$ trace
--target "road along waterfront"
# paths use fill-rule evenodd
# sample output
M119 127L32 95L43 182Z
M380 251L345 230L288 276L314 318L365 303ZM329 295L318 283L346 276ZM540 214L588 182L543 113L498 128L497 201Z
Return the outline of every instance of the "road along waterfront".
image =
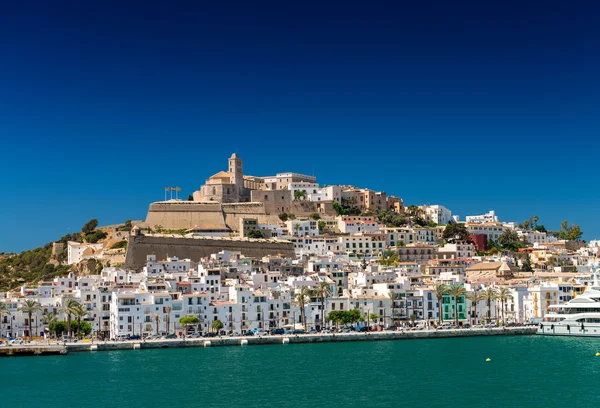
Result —
M232 337L226 336L207 338L168 339L141 341L117 341L97 342L59 343L47 345L37 344L27 344L16 346L6 346L0 347L0 356L21 355L65 354L69 352L102 351L166 348L237 346L293 344L364 341L403 340L466 337L531 335L535 334L537 328L533 326L527 327L516 327L480 329L436 330L392 331L369 332L285 335L247 336Z

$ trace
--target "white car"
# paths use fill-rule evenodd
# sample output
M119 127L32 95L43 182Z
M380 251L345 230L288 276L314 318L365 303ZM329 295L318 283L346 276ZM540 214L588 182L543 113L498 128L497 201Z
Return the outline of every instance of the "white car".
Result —
M265 336L269 334L265 331L255 331L254 334L256 336Z
M24 344L24 339L22 338L16 338L12 340L10 340L8 341L8 345L17 345Z

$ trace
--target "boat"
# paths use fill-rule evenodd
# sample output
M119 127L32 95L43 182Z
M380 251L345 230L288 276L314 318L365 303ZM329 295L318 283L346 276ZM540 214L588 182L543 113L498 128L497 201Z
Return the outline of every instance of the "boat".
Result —
M600 337L600 285L598 281L598 263L594 262L590 264L594 278L592 284L581 294L565 303L556 305L550 305L547 313L539 324L537 334L544 335L574 336L591 337Z

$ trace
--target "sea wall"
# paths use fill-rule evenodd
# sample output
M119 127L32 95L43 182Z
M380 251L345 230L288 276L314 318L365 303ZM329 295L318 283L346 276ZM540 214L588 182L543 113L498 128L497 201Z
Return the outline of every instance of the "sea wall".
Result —
M175 256L181 259L189 258L196 263L202 258L224 250L239 251L244 255L250 257L260 257L281 254L289 258L294 256L293 244L287 241L271 239L228 238L220 237L203 237L187 238L170 235L142 235L140 236L131 236L128 243L126 256L125 267L132 269L139 270L145 265L147 255L154 254L159 259L165 259L169 256Z

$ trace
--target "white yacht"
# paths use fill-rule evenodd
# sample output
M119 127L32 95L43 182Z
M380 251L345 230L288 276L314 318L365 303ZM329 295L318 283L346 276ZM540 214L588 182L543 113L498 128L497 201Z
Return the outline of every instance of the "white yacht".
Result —
M600 285L598 282L598 264L594 263L592 266L594 273L594 281L584 292L566 303L562 304L549 306L549 311L539 325L537 334L546 335L600 337Z

